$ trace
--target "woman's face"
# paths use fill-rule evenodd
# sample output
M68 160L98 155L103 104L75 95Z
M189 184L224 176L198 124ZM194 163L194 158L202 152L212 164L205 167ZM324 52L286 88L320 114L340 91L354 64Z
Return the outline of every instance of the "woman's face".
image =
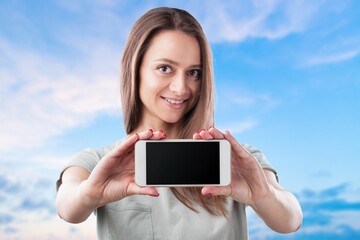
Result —
M142 107L141 121L150 122L153 126L166 123L178 123L184 116L194 105L199 97L201 85L201 57L199 44L196 38L179 31L172 31L169 30L160 32L153 37L147 50L143 58L140 68L140 81L139 90Z

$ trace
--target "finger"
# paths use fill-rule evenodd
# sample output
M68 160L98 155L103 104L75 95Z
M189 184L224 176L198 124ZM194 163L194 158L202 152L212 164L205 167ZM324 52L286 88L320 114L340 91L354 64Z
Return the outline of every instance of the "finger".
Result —
M167 137L167 135L161 130L157 130L159 131L155 131L154 130L153 135L150 139L155 140L166 139Z
M120 156L125 154L131 152L134 148L135 143L138 141L139 137L137 134L134 134L125 139L125 141L124 141L117 146L111 151L111 155L116 156Z
M214 186L205 186L207 187L203 187L201 191L202 195L209 196L231 196L232 192L231 187L229 186L220 187Z
M247 158L252 156L246 149L242 147L230 133L229 131L226 131L224 135L226 140L227 139L230 142L232 151L234 151L238 156L243 158Z
M154 187L142 187L138 186L135 182L133 182L129 184L127 194L130 195L147 195L155 197L159 196L159 194L156 188Z
M127 137L124 142L123 142L117 146L117 147L112 150L113 156L120 156L125 154L131 152L134 148L135 143L139 140L149 139L153 134L153 130L151 129L138 133L132 135Z
M222 132L215 128L211 126L208 131L209 131L210 134L216 139L224 139L224 134Z
M215 138L207 131L203 129L199 132L199 136L200 135L202 139L206 140L210 140Z
M153 131L152 129L148 129L148 130L137 133L135 134L138 135L139 140L143 140L150 139L153 135Z
M193 139L197 140L201 140L202 138L199 133L200 132L195 132L193 135Z
M167 135L162 131L164 130L159 130L159 132L161 132L163 136L162 137L161 139L167 139Z

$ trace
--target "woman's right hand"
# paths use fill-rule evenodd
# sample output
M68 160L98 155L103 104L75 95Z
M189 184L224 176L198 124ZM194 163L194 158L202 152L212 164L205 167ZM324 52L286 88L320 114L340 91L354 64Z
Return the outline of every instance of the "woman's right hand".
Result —
M146 139L158 140L166 138L166 135L161 131L152 131L150 128L149 130L130 136L102 158L91 173L89 177L79 185L80 194L84 196L88 204L97 207L119 200L128 196L137 194L142 195L158 196L159 194L155 187L140 187L135 182L135 172L134 149L135 143L139 140L148 140Z

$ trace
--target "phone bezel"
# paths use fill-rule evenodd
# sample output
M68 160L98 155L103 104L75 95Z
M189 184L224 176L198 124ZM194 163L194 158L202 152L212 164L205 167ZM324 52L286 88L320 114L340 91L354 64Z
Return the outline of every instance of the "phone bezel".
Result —
M230 184L231 178L231 147L228 141L223 139L205 140L181 139L170 139L168 140L139 140L135 145L135 181L137 185L142 186L168 187L188 187L211 186L225 186ZM183 142L208 142L213 141L219 142L220 154L220 184L196 184L198 183L190 184L169 184L153 185L147 184L146 179L147 179L146 172L146 166L147 162L146 157L146 143L149 142Z

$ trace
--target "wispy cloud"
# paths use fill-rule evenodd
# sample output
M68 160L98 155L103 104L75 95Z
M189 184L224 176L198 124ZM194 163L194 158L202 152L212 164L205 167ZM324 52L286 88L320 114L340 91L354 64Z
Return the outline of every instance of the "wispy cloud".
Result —
M298 33L304 31L307 27L309 23L321 8L324 1L310 2L302 0L291 1L275 0L261 1L253 0L251 1L218 1L217 4L207 4L201 9L203 13L194 13L202 22L210 40L215 42L228 41L242 41L248 38L255 38L278 39L294 33Z
M216 101L215 108L216 113L221 124L216 126L223 131L228 130L233 134L240 134L255 128L262 122L259 120L263 114L265 114L278 106L282 102L269 93L263 92L258 92L239 85L233 79L231 86L224 84L218 86L218 92L217 90L218 97ZM239 120L239 114L241 117Z
M13 216L10 215L6 213L4 214L5 213L1 213L0 216L0 225L7 224L13 221Z
M259 239L280 240L285 240L289 239L298 240L307 240L328 239L359 239L360 235L360 231L351 227L347 225L341 225L334 229L329 228L325 229L317 229L315 228L311 231L306 232L304 231L299 232L299 233L284 235L269 236L265 238L253 238L255 239Z
M217 94L218 92L218 98L216 103L218 107L225 110L230 109L232 110L237 109L243 109L243 110L256 108L258 112L260 110L266 112L271 110L281 104L281 100L275 97L269 92L260 92L241 85L242 84L236 84L237 80L232 80L232 85L230 86L223 84L219 84ZM226 83L226 81L223 82Z
M360 237L360 223L357 221L360 213L360 199L349 201L346 196L351 193L352 190L350 184L341 184L329 188L317 191L308 189L304 189L301 193L297 194L298 197L303 210L304 217L302 227L297 233L287 235L277 234L271 231L260 221L258 219L252 211L249 211L249 226L251 239L336 239L356 239Z
M94 118L98 113L114 113L120 111L118 94L117 71L109 67L106 72L90 67L92 59L83 61L81 65L73 66L45 54L41 54L12 44L4 39L0 39L0 52L6 65L0 65L1 79L1 98L0 105L2 110L0 114L1 123L0 132L0 151L8 151L15 149L38 147L51 137L59 135L71 128L82 124L86 124Z
M305 55L301 61L300 67L308 67L331 64L335 64L351 60L360 56L360 39L356 20L350 20L355 17L346 15L344 9L352 7L353 6L346 6L346 1L343 2L344 6L340 7L340 13L336 13L333 19L327 19L330 26L319 29L317 28L313 29L314 33L303 36L305 42L307 42L307 49ZM307 39L310 35L312 39Z
M342 226L347 226L355 230L359 233L360 231L360 223L352 220L354 216L359 216L360 212L360 198L349 200L351 197L346 196L352 194L351 186L348 184L342 184L330 188L319 191L305 190L298 196L301 202L304 213L304 224L303 222L304 232L308 232L315 227L323 230L327 229L328 233L332 228L331 232L341 232Z
M0 32L0 109L0 152L9 152L15 150L29 149L42 146L45 142L54 137L58 136L75 127L87 125L98 116L104 114L120 114L119 81L119 66L122 46L130 28L129 18L136 18L137 8L132 8L131 14L119 14L130 9L125 6L131 2L119 3L111 1L97 1L88 4L78 3L69 4L65 0L44 4L48 9L35 17L31 15L36 7L29 4L16 9L16 4L8 6L8 12L4 12L8 23ZM46 12L52 12L52 23L41 20L49 18ZM37 31L40 27L44 31Z
M35 207L39 210L40 208L49 212L49 214L53 214L54 210L53 204L53 200L55 187L55 182L52 178L46 177L43 175L34 171L30 176L26 170L20 170L16 171L14 170L10 173L6 171L8 168L4 168L0 173L1 184L0 187L0 195L3 200L2 202L7 204L8 214L13 214L16 212L26 210L32 211L34 210L36 211ZM27 174L25 175L19 175L21 174Z
M0 150L4 152L18 149L38 147L51 138L62 134L72 128L88 123L97 116L106 112L119 112L118 81L118 67L122 45L131 26L129 20L133 21L153 5L139 2L140 7L124 14L128 9L129 2L120 3L112 1L96 1L92 4L72 3L57 1L57 6L49 6L69 16L73 16L74 21L54 17L54 25L44 22L44 32L38 32L38 19L33 19L23 11L17 12L16 17L9 18L10 23L15 24L20 19L33 33L30 41L23 45L23 40L0 37L0 71L1 85L0 105L1 109ZM271 0L266 2L260 1L220 1L203 5L202 11L197 11L199 3L184 3L180 6L197 16L206 29L211 41L241 41L249 37L263 37L271 39L279 38L302 30L321 4L310 4L300 0L293 2ZM15 36L21 36L26 40L30 32L18 26ZM238 99L238 104L252 104L255 99L247 98ZM302 13L298 14L298 8L302 8ZM51 40L51 44L45 40ZM11 32L11 28L6 29Z
M249 119L251 120L247 120L236 122L232 122L226 123L226 126L217 126L219 129L220 130L224 131L227 130L231 132L233 134L237 134L242 133L251 129L255 127L258 123L258 121L257 120L253 120Z
M360 223L352 220L354 215L360 216L360 199L350 200L350 197L345 197L351 194L351 186L348 184L342 184L322 190L320 191L304 190L299 196L305 217L303 225L305 233L316 227L323 230L326 229L332 229L331 232L342 232L341 229L346 226L360 233ZM327 230L328 233L331 230Z
M0 157L1 164L0 175L0 239L96 239L94 216L90 218L90 222L76 226L68 224L58 218L54 209L55 193L55 182L61 167L68 157L54 157L50 154L33 151L35 147L44 145L48 140L65 133L71 129L88 124L99 115L120 113L120 104L118 94L118 72L121 49L133 21L148 9L157 5L175 5L192 13L200 20L211 42L240 42L250 38L258 38L274 40L284 38L290 35L305 32L314 24L313 20L331 5L338 7L325 1L313 1L297 0L293 1L277 0L261 1L257 0L239 1L234 0L196 1L179 2L170 1L154 2L136 1L135 8L133 1L97 1L87 2L58 0L43 6L47 11L37 11L38 16L31 9L37 5L21 3L21 7L0 9L0 23ZM342 184L323 190L305 190L298 195L304 209L305 216L303 229L293 235L279 235L272 232L262 223L255 223L254 218L249 217L250 239L353 239L360 238L358 191L350 192L352 199L349 198L349 184ZM233 88L219 91L221 98L217 110L229 112L229 108L239 112L256 109L256 115L245 115L245 120L232 119L233 114L228 114L220 129L229 130L235 134L251 130L260 124L260 115L281 103L281 96L249 89L242 90L240 85ZM311 52L305 60L309 66L314 66L350 60L359 56L358 39L339 46L339 40ZM47 5L56 4L50 10ZM26 148L31 150L22 152Z
M358 49L354 49L356 50L350 50L342 52L326 54L322 55L312 56L304 62L304 66L313 66L327 64L336 63L348 60L356 57L360 55L360 50Z
M96 239L96 229L94 216L91 216L88 221L83 224L77 225L68 224L57 216L55 209L55 180L58 175L52 171L40 171L35 168L29 170L30 165L26 166L28 170L20 168L10 170L6 166L1 168L0 173L0 197L1 201L0 212L0 238L3 239L87 239Z

